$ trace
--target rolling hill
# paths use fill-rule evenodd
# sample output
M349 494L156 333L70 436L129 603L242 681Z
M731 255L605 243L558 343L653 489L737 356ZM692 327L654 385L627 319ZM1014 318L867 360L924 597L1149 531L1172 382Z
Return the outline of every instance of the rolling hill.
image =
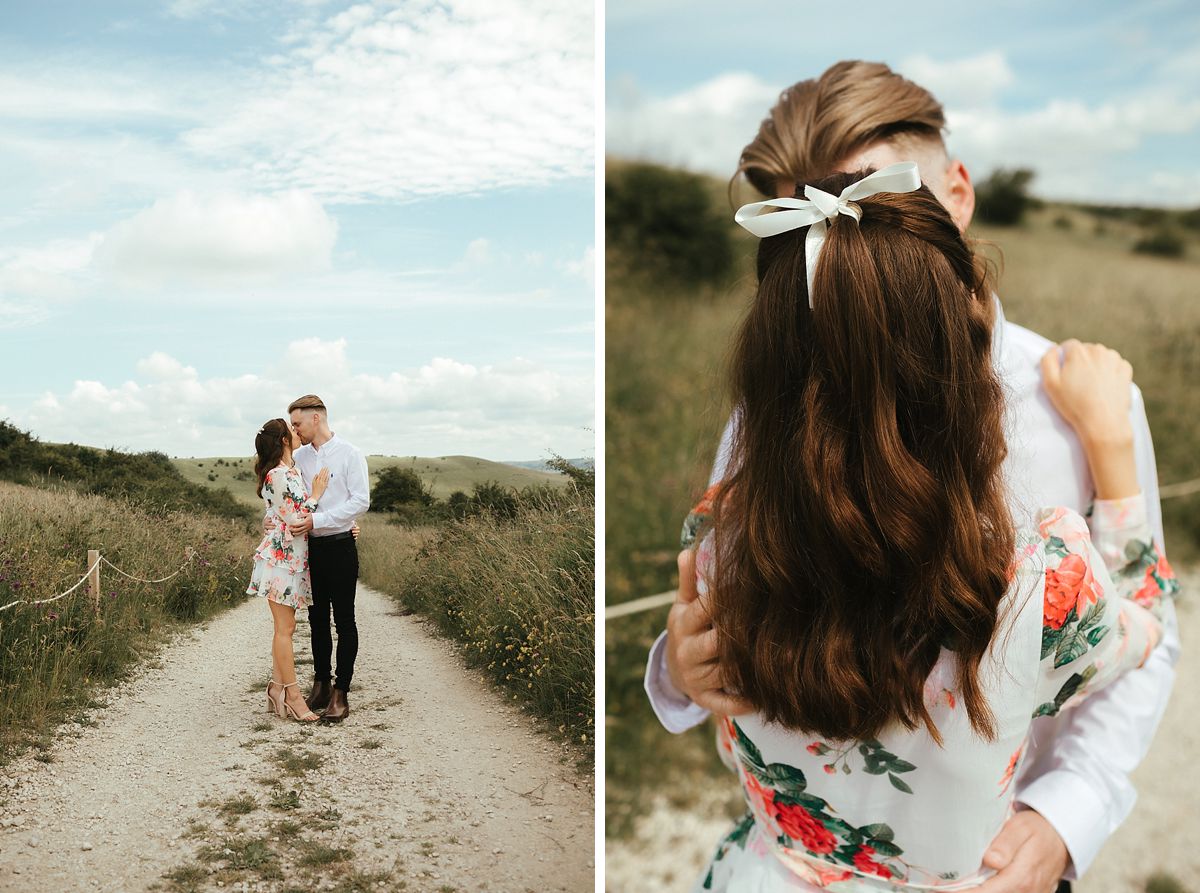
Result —
M469 456L449 456L432 458L409 456L401 457L373 455L367 457L369 471L373 475L385 468L395 466L412 468L431 489L435 498L444 499L458 489L469 494L475 484L491 481L517 489L532 485L548 484L554 486L564 485L568 479L557 473L529 469ZM173 464L188 481L216 488L227 487L238 501L257 508L262 502L255 494L254 457L193 457L172 459Z

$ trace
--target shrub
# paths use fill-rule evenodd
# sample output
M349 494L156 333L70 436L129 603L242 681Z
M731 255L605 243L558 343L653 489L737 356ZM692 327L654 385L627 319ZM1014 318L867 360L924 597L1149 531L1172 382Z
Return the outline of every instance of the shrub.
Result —
M1133 252L1171 258L1178 258L1183 256L1185 249L1185 243L1178 233L1168 227L1161 227L1144 235L1133 247Z
M976 186L976 216L981 222L1009 226L1019 224L1034 201L1028 193L1028 188L1034 177L1034 172L1027 169L1008 170L1000 168L993 172L989 178Z
M729 215L716 204L704 178L690 173L649 164L639 163L611 167L606 176L605 202L607 252L620 256L635 269L649 276L659 276L685 283L715 282L728 276L733 268L734 258Z
M429 506L435 501L430 489L413 469L390 466L377 473L377 479L372 488L370 511L393 511L405 506Z

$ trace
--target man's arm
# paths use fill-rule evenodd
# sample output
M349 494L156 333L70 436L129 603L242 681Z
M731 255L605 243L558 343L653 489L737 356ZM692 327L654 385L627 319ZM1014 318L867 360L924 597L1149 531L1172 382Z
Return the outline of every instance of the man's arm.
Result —
M346 501L330 510L318 509L312 516L313 527L319 529L350 524L359 516L365 513L369 507L369 477L366 460L361 453L355 450L355 455L347 462L346 481L349 496Z
M1136 792L1128 776L1146 755L1169 700L1180 650L1179 628L1173 604L1164 605L1163 639L1142 668L1121 678L1079 705L1057 726L1048 746L1029 763L1017 782L1016 802L1040 813L1054 828L1067 846L1072 862L1066 876L1070 880L1083 874L1108 838L1127 817L1136 800ZM1134 386L1131 410L1139 484L1146 495L1150 524L1160 548L1163 544L1162 518L1152 440L1140 391Z

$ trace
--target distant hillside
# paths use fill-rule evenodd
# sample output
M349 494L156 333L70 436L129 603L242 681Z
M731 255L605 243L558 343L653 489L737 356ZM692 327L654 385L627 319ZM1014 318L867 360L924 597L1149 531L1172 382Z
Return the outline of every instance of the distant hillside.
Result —
M562 486L568 481L563 475L553 472L524 468L469 456L451 456L432 458L410 456L400 457L371 455L367 457L369 471L373 476L384 468L395 466L412 468L431 489L435 498L444 499L456 490L470 493L475 484L493 481L516 489L543 484ZM186 480L212 488L226 488L243 504L257 507L262 503L255 493L254 457L196 457L172 459L173 463Z
M515 461L503 462L503 464L519 468L538 471L551 472L551 467L546 459L539 460ZM580 468L594 468L594 460L589 458L573 458L567 460L570 464Z

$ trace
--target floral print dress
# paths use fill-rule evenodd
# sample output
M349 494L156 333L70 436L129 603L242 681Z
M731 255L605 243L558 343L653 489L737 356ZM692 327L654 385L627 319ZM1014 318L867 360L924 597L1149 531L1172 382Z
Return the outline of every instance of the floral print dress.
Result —
M295 520L304 513L315 511L319 504L307 495L301 474L298 469L281 465L268 472L261 491L273 528L264 537L254 555L254 568L247 594L264 596L274 602L296 608L306 608L312 604L307 535L293 536L288 529L287 520Z
M1013 811L1012 781L1025 758L1033 719L1067 710L1094 691L1142 665L1161 638L1161 605L1177 588L1175 577L1151 538L1143 496L1094 503L1090 529L1081 516L1066 508L1043 509L1026 530L1019 531L1013 582L1000 607L1002 625L980 667L980 681L997 722L997 739L989 743L975 735L957 696L955 655L944 649L927 680L924 697L946 744L940 749L924 730L888 729L878 740L830 741L768 724L755 714L718 719L717 745L725 762L738 775L748 810L719 845L696 890L756 893L827 888L839 892L922 889L955 890L977 886L994 873L982 867L983 853ZM712 490L684 524L685 546L702 536ZM703 534L697 556L699 592L706 590L702 571L712 563L712 536Z

